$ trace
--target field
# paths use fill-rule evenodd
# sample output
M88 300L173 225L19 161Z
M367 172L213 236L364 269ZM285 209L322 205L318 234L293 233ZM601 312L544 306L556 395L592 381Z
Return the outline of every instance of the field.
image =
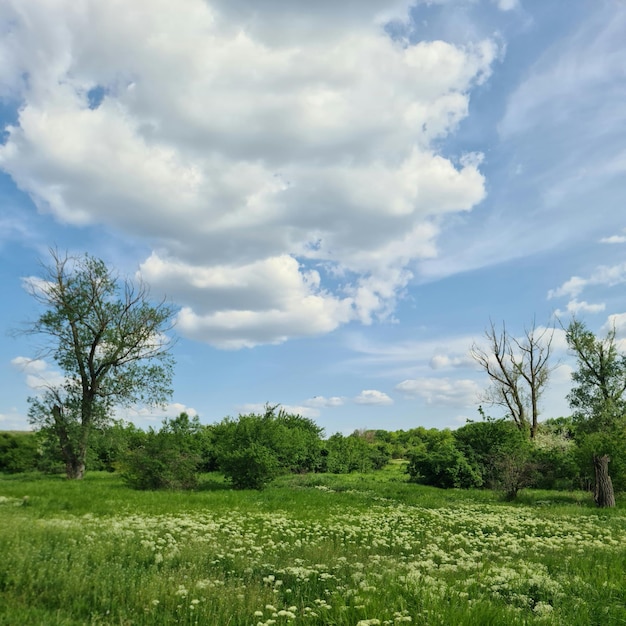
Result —
M530 624L597 625L626 624L626 508L597 511L587 493L524 492L517 503L506 504L489 491L444 491L407 484L398 464L372 475L309 475L284 477L262 492L232 491L216 476L206 476L201 489L191 493L130 491L115 475L92 473L82 482L30 475L0 477L0 624L45 626L175 624L263 626L288 624L366 626L385 624L471 625Z

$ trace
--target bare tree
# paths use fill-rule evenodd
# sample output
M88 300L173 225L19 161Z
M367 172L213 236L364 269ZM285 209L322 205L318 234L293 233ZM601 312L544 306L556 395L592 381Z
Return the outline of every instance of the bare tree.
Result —
M524 335L520 340L509 334L503 322L501 331L497 330L493 321L485 332L487 346L483 347L474 342L471 350L472 358L486 371L492 383L485 393L483 400L489 404L503 407L520 429L529 431L530 437L534 438L538 428L539 408L539 400L547 385L552 368L549 363L552 350L553 328L537 328L534 319L532 326L524 331Z

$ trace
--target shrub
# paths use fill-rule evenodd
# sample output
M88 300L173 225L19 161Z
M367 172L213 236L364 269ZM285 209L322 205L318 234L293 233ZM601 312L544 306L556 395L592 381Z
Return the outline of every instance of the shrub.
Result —
M251 441L244 449L225 452L220 459L220 467L225 476L230 480L233 487L237 489L262 489L280 473L280 463L275 453L268 447Z
M429 447L423 446L415 449L410 456L407 471L411 481L443 488L469 488L481 486L483 481L479 469L474 465L470 464L462 452L456 447L453 439L449 437L433 444Z
M321 429L312 421L299 415L289 414L282 410L276 413L276 407L267 406L264 414L239 415L237 419L227 418L211 428L216 464L236 488L250 488L261 489L271 480L280 473L301 473L318 469L321 462Z
M39 447L37 438L34 432L0 432L0 472L13 473L18 473L31 471L37 468L39 457Z
M197 485L199 468L201 463L200 445L201 441L199 434L203 429L197 417L192 420L185 412L173 420L165 420L161 429L157 432L151 428L144 436L141 445L128 452L124 460L122 475L129 486L138 489L191 489Z

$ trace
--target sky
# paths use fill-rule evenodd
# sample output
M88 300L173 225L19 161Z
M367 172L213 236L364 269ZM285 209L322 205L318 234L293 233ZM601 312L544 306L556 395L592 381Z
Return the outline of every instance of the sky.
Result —
M491 322L519 337L532 325L556 327L552 378L542 400L542 419L570 414L566 397L574 363L562 331L574 314L600 336L613 326L626 349L626 2L622 0L418 0L132 0L3 0L0 11L0 429L28 429L27 398L62 377L53 361L37 358L38 338L13 333L42 313L24 287L50 261L49 248L101 258L122 277L143 277L155 298L167 297L176 309L175 390L168 407L120 409L115 416L157 429L164 418L186 411L208 424L273 403L315 420L329 434L364 429L455 428L475 418L488 380L469 354ZM489 415L501 416L500 408L484 406Z

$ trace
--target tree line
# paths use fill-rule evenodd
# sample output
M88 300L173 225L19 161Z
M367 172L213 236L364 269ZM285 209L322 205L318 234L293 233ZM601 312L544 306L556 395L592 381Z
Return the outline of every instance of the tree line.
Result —
M44 386L41 393L29 399L31 423L41 431L36 446L28 435L1 435L0 450L3 471L14 471L30 452L44 465L58 455L69 479L82 479L87 465L97 461L113 468L122 464L128 484L142 488L193 486L201 469L220 469L235 487L262 487L280 473L320 471L363 471L382 466L392 457L407 459L410 479L444 487L499 486L511 497L526 485L591 482L598 506L615 506L614 488L624 489L623 464L626 435L626 356L620 351L614 327L601 339L574 318L565 329L568 346L578 362L569 398L572 416L540 423L540 399L555 365L551 362L553 329L539 329L533 324L520 339L493 324L486 330L486 345L473 345L472 354L492 382L484 400L506 411L506 418L494 421L481 411L483 419L452 432L420 429L390 433L372 430L345 437L339 433L323 441L321 431L311 420L270 407L262 415L243 415L206 428L184 414L146 432L110 420L113 407L139 403L162 405L170 395L173 367L170 332L175 309L165 301L152 302L148 288L140 281L122 280L102 261L88 255L73 257L51 250L52 264L45 267L42 279L30 281L32 295L46 310L24 331L44 338L38 357L52 358L64 375L61 384ZM121 447L118 453L102 451L109 439Z

